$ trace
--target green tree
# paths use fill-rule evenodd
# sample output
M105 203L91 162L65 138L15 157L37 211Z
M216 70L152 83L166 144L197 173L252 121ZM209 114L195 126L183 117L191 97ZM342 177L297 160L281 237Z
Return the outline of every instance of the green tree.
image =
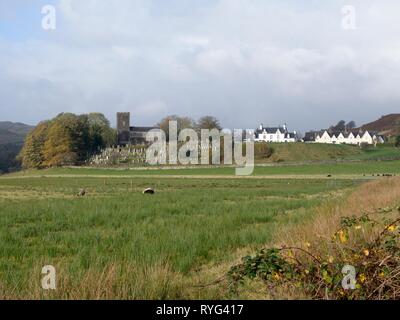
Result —
M356 128L356 124L355 121L351 120L353 121L348 122L346 125L346 129L352 129Z
M91 153L90 142L88 119L88 115L77 115L70 113L64 113L59 115L52 121L60 124L60 126L64 127L66 131L65 132L69 134L71 142L71 151L75 153L77 161L82 161Z
M329 127L330 131L345 131L346 127L346 121L342 120L341 120L334 126Z
M101 148L114 145L116 144L116 131L110 127L110 123L108 119L104 115L100 113L88 113L88 119L90 142L92 151L94 152Z

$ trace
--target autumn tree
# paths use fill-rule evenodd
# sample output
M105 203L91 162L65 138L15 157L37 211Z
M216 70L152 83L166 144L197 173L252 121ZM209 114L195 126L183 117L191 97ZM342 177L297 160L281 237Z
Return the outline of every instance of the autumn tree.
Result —
M197 123L197 127L199 130L204 129L210 129L208 130L216 129L221 130L222 128L218 119L212 116L204 116L200 118Z
M196 124L194 120L188 117L183 117L175 115L171 115L162 119L157 125L160 129L164 131L166 135L167 141L169 141L169 125L170 121L176 121L177 123L177 131L178 135L184 129L192 129L196 128Z
M29 168L43 168L45 165L44 144L46 140L50 122L46 121L38 124L35 129L30 132L27 136L23 147L20 153L17 158L21 161L22 167L26 169Z
M57 166L78 164L84 161L92 154L101 148L115 143L115 131L111 128L108 120L101 114L77 115L70 113L61 113L52 120L39 124L27 137L23 148L20 155L21 162L24 168L39 168Z
M50 167L66 165L71 165L75 164L78 158L78 154L74 148L74 142L70 131L67 127L63 125L62 121L54 121L51 125L48 131L47 138L44 145L44 157L45 159L44 164L46 167Z

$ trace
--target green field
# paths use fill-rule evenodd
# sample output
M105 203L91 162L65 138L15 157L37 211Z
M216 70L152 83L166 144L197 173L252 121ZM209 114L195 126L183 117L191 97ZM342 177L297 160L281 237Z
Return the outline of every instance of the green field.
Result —
M221 268L220 272L226 272L229 264L238 257L238 252L251 252L264 245L273 242L275 233L282 228L310 221L317 206L337 201L345 197L361 183L370 179L376 179L376 173L400 173L400 161L366 161L330 164L262 166L256 167L254 177L234 177L234 168L140 169L130 170L75 168L64 168L22 172L0 177L0 298L126 298L130 299L187 298L227 298L227 292L195 289L196 284L215 279L208 269ZM40 289L40 267L49 264L55 266L58 271L59 289L49 293ZM142 190L147 187L155 187L156 195L143 195ZM80 188L86 188L86 197L76 196Z
M68 297L68 291L81 283L89 271L101 274L103 269L113 265L127 266L117 278L114 297L142 298L185 297L184 293L180 290L148 283L144 286L152 289L138 289L138 277L154 266L167 265L173 271L187 278L197 269L204 265L228 261L237 248L256 247L271 241L275 230L281 225L295 224L311 217L309 209L329 199L341 196L346 188L353 188L360 182L349 180L336 180L332 181L312 180L272 181L236 179L157 179L149 177L136 178L132 184L131 179L121 178L110 179L63 177L21 179L17 177L0 179L0 281L5 297L10 292L16 292L19 297L30 297L33 284L32 273L42 265L51 264L62 270L61 276L71 282L68 290L55 292L55 297ZM148 186L153 186L158 191L155 196L142 195L141 191ZM74 195L81 186L87 189L87 197L79 198ZM118 291L118 281L123 281L129 288L123 293ZM128 273L128 265L135 270L134 274Z
M266 176L288 176L317 175L336 175L339 177L343 175L357 177L387 174L400 174L400 159L393 161L361 161L328 163L300 164L281 164L258 166L255 167L253 175L261 177ZM191 176L235 176L235 169L232 167L203 167L181 168L170 168L166 167L161 169L150 167L149 168L119 169L83 168L61 168L36 171L35 170L18 173L14 175L31 177L36 176L75 175L117 176L148 176L152 175Z

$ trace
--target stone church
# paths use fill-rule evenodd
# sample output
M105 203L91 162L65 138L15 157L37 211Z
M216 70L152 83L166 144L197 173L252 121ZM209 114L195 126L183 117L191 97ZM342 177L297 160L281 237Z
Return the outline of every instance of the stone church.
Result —
M122 146L127 145L141 145L146 144L146 138L145 140L146 135L149 131L155 129L159 129L156 127L144 127L130 126L130 112L118 112L117 115L117 125L118 141L118 145Z

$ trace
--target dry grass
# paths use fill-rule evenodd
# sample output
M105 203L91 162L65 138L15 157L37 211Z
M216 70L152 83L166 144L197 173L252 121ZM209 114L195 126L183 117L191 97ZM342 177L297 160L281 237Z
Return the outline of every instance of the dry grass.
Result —
M316 264L312 260L316 257L325 263L331 270L334 261L339 271L334 271L340 274L340 270L345 264L356 265L357 260L361 267L370 272L364 284L357 284L359 290L363 291L363 286L368 286L360 296L340 290L340 295L331 293L336 297L341 295L345 298L355 299L360 298L384 299L388 297L395 297L398 293L398 280L391 275L398 273L400 268L396 254L392 255L388 250L376 247L377 241L389 226L388 224L399 219L398 207L400 203L400 178L385 178L362 185L342 202L335 200L327 203L315 209L314 219L308 223L295 225L289 228L284 228L277 232L274 243L267 248L295 248L286 251L290 251L290 259L296 259L301 266L306 265L311 266ZM277 281L272 285L264 278L256 277L255 280L246 280L244 286L240 286L237 292L241 297L248 298L261 295L265 299L291 299L318 298L315 296L310 296L302 286L294 282L300 280ZM366 216L382 222L374 227L366 226L357 226L358 232L346 234L346 238L342 241L332 239L333 234L337 236L343 217L359 219ZM378 266L384 266L389 270L387 279L383 279L378 276ZM362 255L363 248L371 244L371 253L367 251L368 258ZM384 286L389 287L389 295L381 294ZM375 287L379 287L379 293L369 295L368 290L374 291ZM317 296L329 299L329 295L325 293ZM318 279L317 283L318 287L325 279ZM236 270L244 270L243 265ZM331 268L329 264L328 260L332 260ZM267 294L262 295L267 287ZM321 265L315 267L320 270ZM390 260L390 266L386 265ZM299 279L304 279L301 275Z
M310 223L302 225L297 225L291 228L290 232L282 232L276 235L276 244L285 244L289 246L315 241L319 241L323 239L329 240L331 235L336 231L340 223L341 217L352 216L360 216L365 213L372 213L381 208L400 204L400 178L385 178L362 185L355 191L342 203L335 201L324 205L315 209L315 219Z
M34 268L33 274L39 275L33 278L25 287L23 292L17 286L14 290L9 287L7 289L0 284L0 300L28 299L31 300L54 299L83 300L146 299L178 299L182 297L177 293L183 292L185 283L182 277L179 273L173 272L167 264L158 264L144 268L128 264L114 263L116 264L109 264L102 270L90 268L81 274L72 279L66 267L61 264L56 266L57 274L56 290L43 290L40 285L41 263Z

